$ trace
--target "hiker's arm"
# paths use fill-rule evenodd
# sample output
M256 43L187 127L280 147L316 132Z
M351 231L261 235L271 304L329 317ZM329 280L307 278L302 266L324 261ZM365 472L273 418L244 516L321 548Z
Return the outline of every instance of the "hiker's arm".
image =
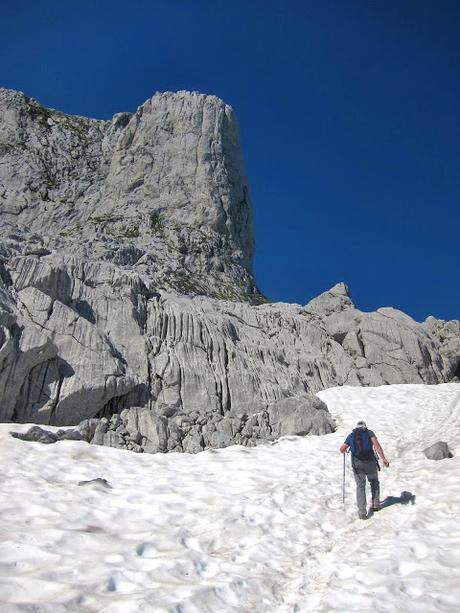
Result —
M387 467L389 466L389 462L385 457L383 450L376 437L374 436L375 437L371 437L371 441L375 449L382 460L383 464Z
M346 443L343 443L340 448L339 451L344 454L345 453L346 453L349 447L350 446Z

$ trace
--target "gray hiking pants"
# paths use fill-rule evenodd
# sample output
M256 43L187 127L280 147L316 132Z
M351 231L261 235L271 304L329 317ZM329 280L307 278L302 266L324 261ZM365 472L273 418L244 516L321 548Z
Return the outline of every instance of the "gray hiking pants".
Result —
M357 500L358 512L361 514L366 514L367 510L366 505L366 476L370 484L372 501L373 507L378 507L380 494L378 475L378 466L376 460L368 460L364 461L353 457L353 470L357 488Z

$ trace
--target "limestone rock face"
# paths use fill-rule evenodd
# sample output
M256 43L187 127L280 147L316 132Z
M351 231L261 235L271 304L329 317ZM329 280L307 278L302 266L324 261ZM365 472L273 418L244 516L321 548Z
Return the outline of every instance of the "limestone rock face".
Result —
M292 434L323 434L335 427L326 406L314 396L317 391L334 385L376 385L388 383L435 383L457 380L460 364L460 331L458 322L441 322L432 318L420 324L398 311L388 308L365 314L356 308L343 282L304 306L281 303L263 305L252 275L253 238L250 203L233 110L215 97L183 92L156 95L133 114L120 113L110 121L98 121L51 112L18 92L0 91L0 420L65 426L80 424L73 435L96 444L149 452L182 451L191 452L238 443L246 446Z
M439 350L445 361L451 364L451 372L448 376L449 381L453 376L460 380L460 321L456 320L450 321L438 320L433 317L428 317L424 323L430 334L434 336L439 346Z
M135 269L156 282L156 287L223 297L255 300L259 298L251 272L254 242L249 192L240 150L237 123L232 109L216 97L186 92L158 94L146 102L134 113L119 113L110 121L100 121L68 115L42 107L34 100L12 90L0 89L0 235L5 255L45 255L52 252L68 253L86 260L111 261L123 268Z
M458 321L444 322L430 317L425 323L418 323L402 312L392 308L380 308L376 312L366 313L357 309L353 303L346 284L340 283L306 305L305 310L320 317L327 333L333 343L336 356L333 360L340 384L363 385L377 385L399 383L423 383L432 384L458 380L460 373L460 329ZM337 346L343 350L344 357Z
M3 395L0 407L2 420L67 425L94 417L111 419L112 415L121 413L127 429L146 451L190 450L224 446L236 442L252 444L257 440L271 440L283 434L329 432L333 426L327 407L312 394L335 381L332 366L323 360L320 348L303 348L304 341L317 335L316 326L298 316L299 308L289 305L269 305L261 306L167 293L159 294L134 272L126 272L109 263L89 263L54 255L17 257L9 262L10 285L5 294L9 299L13 316L9 334L16 337L12 345L5 344L5 367L1 370ZM102 424L95 442L107 442Z

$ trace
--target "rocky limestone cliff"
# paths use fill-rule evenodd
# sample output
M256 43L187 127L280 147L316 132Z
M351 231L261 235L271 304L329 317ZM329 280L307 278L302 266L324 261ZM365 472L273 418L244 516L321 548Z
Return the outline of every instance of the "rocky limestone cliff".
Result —
M134 114L121 113L108 122L72 117L47 109L16 91L0 91L0 420L69 426L83 421L84 440L142 451L194 451L236 443L251 445L287 434L324 434L334 427L326 406L314 396L317 391L335 385L376 385L388 383L434 383L455 380L460 376L460 322L444 322L430 318L422 324L391 308L365 314L356 308L345 285L341 283L304 306L279 303L263 305L251 272L253 243L250 201L240 153L235 119L231 109L215 97L183 92L156 95Z
M201 293L216 297L260 301L251 272L254 243L249 194L240 149L236 120L232 109L216 97L185 92L158 94L146 102L134 113L119 113L110 121L100 121L68 115L42 107L34 100L12 90L0 89L0 210L4 257L16 255L45 255L52 252L69 253L84 260L112 262L121 268L133 269L154 281L158 289L172 289L189 293Z

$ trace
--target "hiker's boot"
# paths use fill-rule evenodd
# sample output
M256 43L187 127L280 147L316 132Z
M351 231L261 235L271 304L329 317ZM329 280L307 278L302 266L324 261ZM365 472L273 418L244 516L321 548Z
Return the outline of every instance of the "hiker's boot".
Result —
M359 512L358 515L359 519L365 520L366 518L367 520L367 514L364 512Z
M378 500L374 500L372 504L372 509L374 512L378 512L380 509L380 504Z

